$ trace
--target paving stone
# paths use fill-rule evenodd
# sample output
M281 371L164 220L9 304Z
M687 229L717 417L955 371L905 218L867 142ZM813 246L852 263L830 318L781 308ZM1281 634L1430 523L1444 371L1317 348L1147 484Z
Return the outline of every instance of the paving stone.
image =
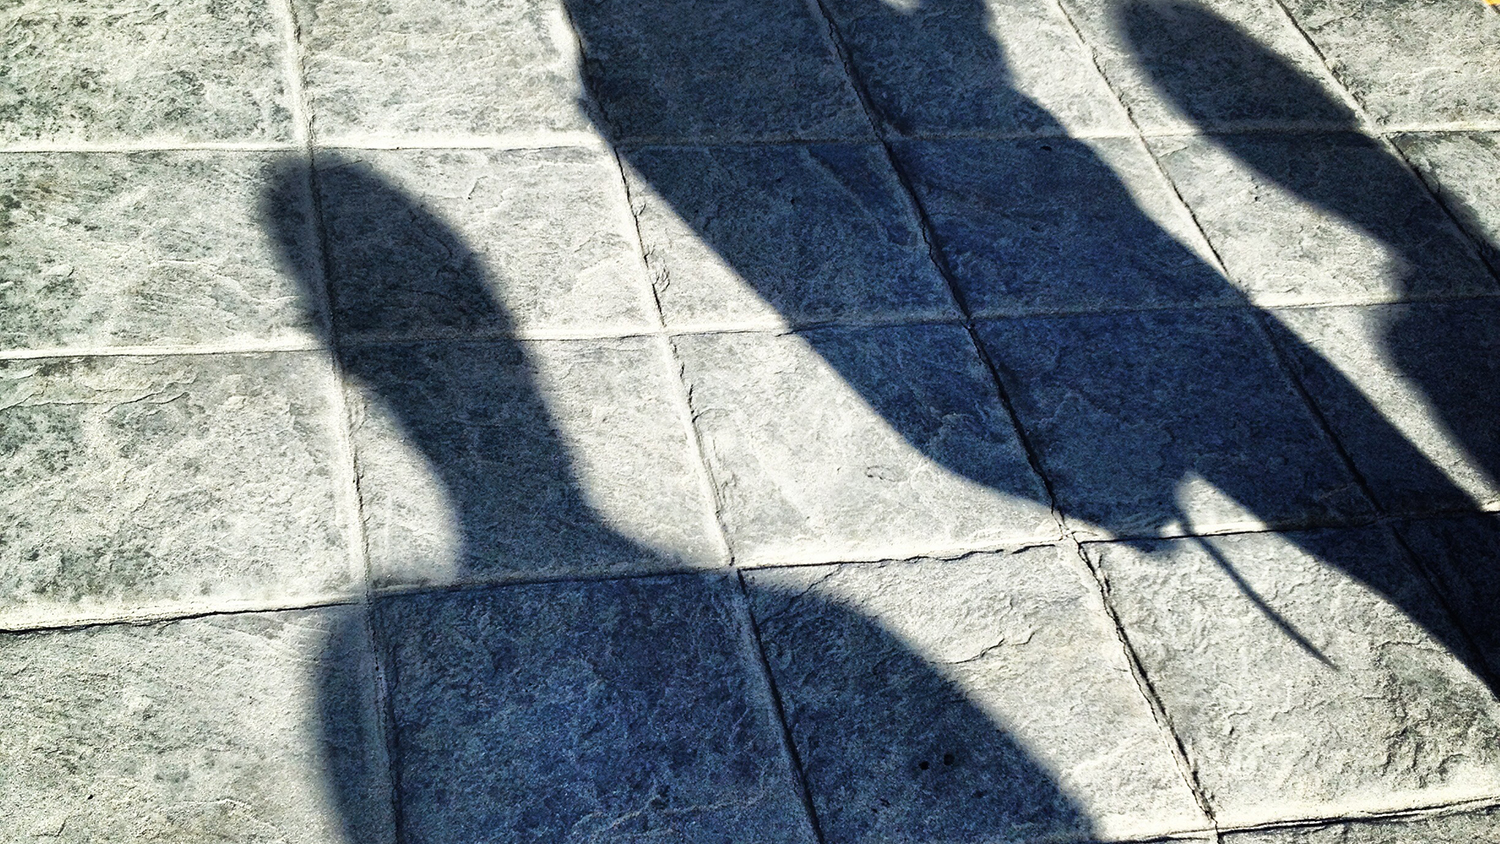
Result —
M801 0L663 0L647 4L625 0L567 0L571 17L583 42L587 86L601 109L610 136L618 140L698 141L869 138L869 123L829 39L826 22Z
M1273 352L1247 315L1220 310L1017 320L985 323L979 329L1064 515L1083 533L1122 536L1147 536L1317 524L1367 517L1369 509L1331 444L1276 363Z
M522 151L452 150L324 153L318 161L318 178L329 248L335 324L346 339L485 334L509 335L517 331L552 329L631 332L649 329L649 288L635 243L624 189L612 157L601 149L565 148Z
M963 0L935 4L878 2L874 0L842 0L829 4L854 66L876 109L888 125L899 133L927 135L960 132L1068 134L1078 132L1130 132L1129 120L1091 62L1088 52L1056 5L1038 0Z
M294 0L303 45L307 89L318 139L324 143L436 139L531 132L588 130L592 124L583 106L577 44L559 0L504 0L479 4L462 0L390 0L376 5L352 0Z
M1401 817L1337 822L1301 827L1226 833L1223 837L1224 844L1457 844L1493 840L1500 836L1500 819L1493 808L1474 811L1412 817Z
M716 530L664 341L640 338L616 340L509 343L436 343L367 347L346 352L341 363L361 387L351 402L371 569L379 583L400 585L483 581L518 577L722 564Z
M1207 826L1133 677L1114 629L1076 555L1062 546L1046 546L1009 554L978 554L959 560L767 569L746 573L759 631L823 833L829 844L886 841L1050 841L1139 837Z
M144 1L124 6L104 0L84 0L63 6L42 0L21 0L0 13L0 35L4 44L0 72L0 142L122 142L289 141L293 134L290 103L284 72L287 42L270 4L248 0Z
M659 303L668 327L712 323L775 325L853 318L916 319L959 317L950 292L932 261L912 206L881 147L870 145L801 145L703 148L649 148L626 151L632 195Z
M518 586L478 593L433 594L381 601L376 624L392 667L391 694L404 840L413 844L648 839L690 842L754 841L811 843L814 839L798 796L797 785L732 582L693 577Z
M261 844L337 844L348 841L394 844L389 783L374 701L374 676L363 624L351 608L328 608L308 611L224 616L144 626L113 626L0 636L0 672L6 679L6 693L0 700L0 798L6 807L7 840L80 844L95 842L222 841Z
M1470 637L1488 669L1491 684L1500 676L1500 620L1493 610L1500 603L1500 522L1493 515L1474 515L1465 518L1435 519L1396 523L1397 533L1433 579L1458 623Z
M1488 506L1500 503L1500 434L1493 425L1500 388L1500 302L1481 300L1410 305L1292 309L1275 312L1278 341L1286 348L1293 369L1385 512L1403 514L1473 508L1476 503Z
M992 381L963 329L950 324L860 329L822 329L797 335L743 334L691 335L677 338L696 424L718 488L720 515L739 564L885 558L1054 537L1058 534L1041 482L1032 471Z
M1500 136L1493 133L1399 134L1392 139L1442 201L1480 245L1493 266L1500 264L1500 196Z
M1391 536L1378 528L1285 534L1263 534L1085 546L1108 579L1112 604L1186 752L1219 823L1229 827L1431 805L1493 795L1500 781L1500 704L1464 663L1463 640Z
M1107 0L1064 0L1063 4L1093 50L1095 60L1137 124L1148 132L1351 125L1355 120L1324 65L1274 0L1181 2L1157 0L1118 3Z
M1176 304L1224 304L1241 299L1210 266L1211 255L1168 183L1136 142L1123 140L1053 140L908 142L896 148L930 220L937 244L971 311L978 316L1140 308Z
M1254 302L1263 305L1365 302L1429 298L1497 291L1495 282L1463 235L1404 166L1375 140L1354 134L1266 135L1155 139L1150 143L1234 279Z
M333 380L327 361L311 352L222 356L69 358L0 362L0 526L0 626L61 623L128 612L186 611L296 600L316 600L357 591L345 531L350 519L334 437Z
M1452 3L1433 0L1287 0L1286 4L1300 26L1325 57L1330 68L1376 122L1388 126L1412 126L1493 124L1500 115L1500 69L1492 59L1500 50L1500 17L1480 2Z
M268 209L283 220L289 237L283 249L267 240L262 225L263 190L273 171L276 156L260 153L163 152L127 154L11 154L0 158L0 345L10 349L251 343L311 340L316 311L298 297L298 287L282 267L295 262L304 274L314 272L318 258L311 243L310 202L304 183L293 185Z

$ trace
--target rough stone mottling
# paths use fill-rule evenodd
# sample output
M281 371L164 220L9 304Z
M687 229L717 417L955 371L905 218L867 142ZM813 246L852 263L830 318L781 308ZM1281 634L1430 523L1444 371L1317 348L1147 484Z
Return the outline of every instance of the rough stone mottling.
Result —
M1500 813L1492 808L1485 808L1401 817L1333 822L1288 828L1227 833L1223 837L1224 844L1476 844L1500 839Z
M1492 133L1400 134L1392 139L1438 197L1480 245L1493 266L1500 266L1500 135Z
M1473 656L1399 546L1380 528L1086 545L1109 581L1111 599L1220 822L1230 826L1437 804L1492 795L1500 788L1500 704L1463 661Z
M972 555L961 560L766 569L747 574L757 623L826 841L836 844L895 841L1055 841L1090 833L1097 838L1142 837L1206 825L1126 663L1125 655L1093 586L1073 552L1053 546L1006 554Z
M0 672L6 686L0 704L0 801L5 807L4 840L29 844L154 844L167 841L210 841L240 844L394 844L385 754L377 723L372 665L359 616L347 607L293 612L225 616L143 626L107 626L56 632L0 635Z
M1500 615L1494 611L1500 604L1500 517L1486 514L1444 519L1435 519L1397 523L1396 531L1422 567L1433 579L1459 624L1469 636L1489 670L1491 682L1500 677Z
M517 586L478 593L440 594L383 600L378 606L376 629L391 665L391 690L404 838L410 844L623 840L799 842L814 841L797 795L797 785L732 581L691 577Z
M181 611L267 601L309 600L358 590L349 558L344 474L335 466L334 421L329 403L335 389L327 362L315 352L232 356L76 358L0 362L0 610L0 623L10 625L65 622L151 608Z

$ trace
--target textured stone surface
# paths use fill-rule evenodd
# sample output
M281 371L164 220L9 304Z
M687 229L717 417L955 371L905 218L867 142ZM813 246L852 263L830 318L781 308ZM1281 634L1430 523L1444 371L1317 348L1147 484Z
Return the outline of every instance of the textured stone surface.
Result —
M1330 67L1376 122L1388 126L1437 126L1494 125L1500 118L1500 68L1493 59L1500 51L1500 16L1480 3L1453 3L1429 0L1288 0L1287 7L1327 60Z
M1063 0L1093 51L1094 57L1138 125L1149 132L1266 127L1308 127L1350 124L1352 118L1326 69L1273 0L1184 2L1153 0L1119 3L1108 0Z
M1500 836L1500 815L1493 808L1415 816L1327 823L1301 827L1228 833L1223 836L1224 844L1464 844L1494 840Z
M1489 670L1491 681L1500 676L1500 619L1494 609L1500 602L1500 520L1491 515L1476 515L1463 518L1437 519L1396 523L1397 532L1424 570L1430 574L1458 623L1469 636Z
M680 577L520 586L491 591L388 599L378 606L377 629L393 669L391 690L404 839L412 844L477 841L584 841L634 838L689 842L754 841L811 843L814 839L797 795L797 786L732 582Z
M660 305L668 326L714 323L772 325L834 319L958 317L951 294L931 258L912 206L880 146L846 145L647 149L625 151L630 167L632 197Z
M182 611L268 601L311 600L356 591L346 537L345 477L335 464L332 372L315 352L233 356L119 357L7 361L0 364L0 439L0 625L52 623L146 609Z
M1093 585L1071 551L1054 546L1006 554L976 554L961 560L760 570L747 574L758 626L826 841L832 843L892 841L1050 841L1090 832L1097 838L1138 837L1207 826L1171 755L1170 743L1153 719Z
M1218 138L1177 138L1152 140L1153 147L1232 276L1252 300L1261 305L1367 302L1426 298L1497 291L1496 284L1464 236L1398 160L1375 141L1353 134L1301 135L1243 135Z
M828 4L852 57L853 66L885 123L900 133L922 135L967 132L1064 134L1070 132L1129 132L1128 119L1091 62L1088 53L1056 5L1038 0L961 0L933 3L888 3L877 0L838 0Z
M1053 140L912 142L896 147L932 223L936 241L973 314L980 316L1046 312L1126 309L1177 304L1233 303L1239 297L1208 264L1209 251L1176 197L1138 142L1121 140Z
M385 756L377 723L371 658L358 616L346 607L296 612L226 616L144 626L106 626L60 632L0 635L0 669L7 690L0 700L0 798L5 805L7 841L76 844L99 842L219 841L252 844L340 844L350 841L390 844L394 839Z
M1381 529L1268 534L1085 546L1108 578L1112 603L1187 753L1219 822L1228 826L1442 803L1494 794L1500 783L1500 704L1462 662L1462 640L1399 547Z
M1313 399L1383 510L1390 513L1422 513L1500 503L1500 433L1493 422L1500 397L1500 301L1481 300L1408 305L1277 310L1277 340L1286 348L1293 371Z
M1031 470L1010 421L966 333L960 327L939 325L866 329L823 329L798 335L732 334L683 336L677 339L697 425L718 489L721 512L737 560L743 563L882 558L1056 536L1042 483Z
M103 0L87 0L60 5L42 0L20 0L0 12L0 33L4 46L0 66L0 141L117 142L286 141L293 137L285 75L285 33L270 4L248 0L147 0L123 5Z
M346 338L489 334L540 329L640 331L648 326L649 289L633 239L627 200L613 159L603 150L579 148L500 152L475 150L325 153L318 161L318 177L330 257L330 282L337 325Z
M509 0L476 4L462 0L389 0L378 5L350 0L294 0L304 51L308 93L318 140L326 142L440 138L588 128L590 123L583 107L576 41L559 0Z
M445 583L526 576L715 564L722 561L705 487L663 340L631 338L616 340L406 344L358 349L342 361L361 388L354 397L354 432L372 571L379 582L390 584Z
M1479 241L1492 266L1500 264L1500 137L1493 133L1449 134L1400 134L1392 139L1448 209L1459 219L1471 236Z
M631 0L568 0L569 11L583 43L586 82L603 113L607 130L614 138L692 141L792 138L824 139L869 137L869 123L828 37L827 24L800 0L663 0L646 4Z
M1368 514L1368 507L1335 451L1275 361L1273 352L1248 316L1225 310L996 321L979 328L1065 516L1081 530L1128 537L1335 522Z
M163 152L127 154L13 154L0 159L0 346L25 349L119 345L183 345L206 342L235 344L310 339L314 311L283 268L294 261L303 273L314 273L317 256L311 247L310 202L306 189L278 196L275 208L261 206L277 156L260 153ZM296 236L281 249L269 242L261 226L264 213L275 213Z

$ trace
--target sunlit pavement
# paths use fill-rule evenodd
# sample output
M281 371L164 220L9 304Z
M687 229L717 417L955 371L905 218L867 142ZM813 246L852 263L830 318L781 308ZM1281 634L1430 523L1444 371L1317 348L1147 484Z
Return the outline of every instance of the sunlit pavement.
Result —
M1206 0L497 0L16 0L0 17L0 842L401 842L1230 842L1237 844L1500 842L1500 462L1500 7L1477 0Z

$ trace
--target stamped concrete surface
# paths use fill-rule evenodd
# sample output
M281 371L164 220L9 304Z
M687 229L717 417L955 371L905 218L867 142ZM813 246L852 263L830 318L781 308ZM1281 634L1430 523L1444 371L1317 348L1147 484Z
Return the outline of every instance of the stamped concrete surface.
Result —
M1500 311L1500 7L1480 0L383 0L17 1L0 11L0 843L475 844L622 842L860 844L1423 844L1500 840L1500 441L1495 437Z

